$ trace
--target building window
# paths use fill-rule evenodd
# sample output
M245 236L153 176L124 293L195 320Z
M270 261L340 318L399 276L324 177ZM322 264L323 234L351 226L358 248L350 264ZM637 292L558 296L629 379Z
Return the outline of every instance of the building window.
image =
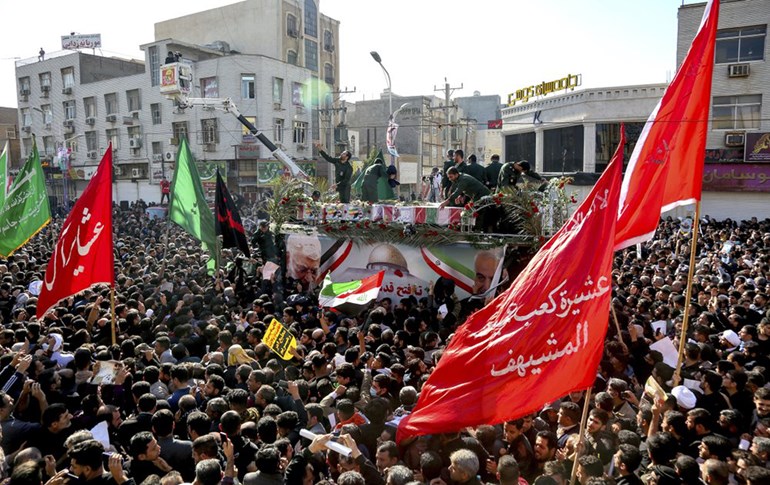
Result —
M96 131L85 131L85 136L87 151L98 151L98 140Z
M133 90L130 90L126 92L127 105L130 112L137 111L141 109L141 99L140 92L137 88Z
M183 138L187 138L188 134L188 125L186 121L182 121L180 122L176 122L172 123L173 136L177 141L177 145L181 140Z
M754 26L732 29L720 30L716 35L715 58L715 63L722 63L743 62L759 60L763 60L764 56L766 32L766 26Z
M5 132L5 137L10 140L18 138L17 137L17 135L15 127L6 127Z
M722 96L715 96L713 99L712 114L712 129L717 130L752 129L760 129L760 116L762 100L762 95L758 94L756 95Z
M273 124L273 139L275 143L283 143L284 135L283 137L284 127L284 119L275 118Z
M157 157L161 159L162 162L163 158L162 157L163 153L162 148L162 144L163 143L155 141L157 142L152 142L152 149L153 159L154 161Z
M153 125L157 125L162 123L161 110L161 105L158 103L153 103L155 104L151 104L150 110L151 108L152 121Z
M287 53L287 63L293 65L298 65L298 56L296 51L292 50L288 50Z
M71 88L75 86L74 68L68 67L61 70L62 79L64 88Z
M65 119L67 120L76 119L76 102L73 100L63 102L63 104Z
M249 129L245 124L241 124L242 138L241 138L243 142L251 143L257 140L256 139ZM243 116L251 125L256 126L257 121L256 120L256 116Z
M20 111L21 115L22 125L24 127L28 127L32 125L32 121L30 109L28 108L22 108Z
M304 106L305 95L304 90L305 92L305 86L301 83L294 82L292 85L292 104L295 106Z
M293 142L297 144L305 144L306 140L307 128L308 123L297 121L293 121Z
M112 144L113 151L119 149L119 131L116 127L112 129L108 129L105 131L107 142Z
M21 77L23 78L19 78L19 84L20 94L24 96L29 96L31 87L30 82L30 78L28 77Z
M115 93L110 93L104 95L105 101L105 107L107 115L113 114L117 114L119 110L117 94Z
M583 157L584 127L581 125L558 129L544 130L544 171L552 173L569 173L583 170ZM531 159L529 163L535 163Z
M132 126L128 127L128 135L129 139L136 138L141 138L141 127L139 126Z
M273 77L273 104L280 106L283 101L283 88L284 80L281 78Z
M47 125L51 124L53 120L52 105L48 104L44 105L41 105L41 109L43 117L43 123Z
M287 35L291 37L298 37L299 33L297 25L297 17L292 14L287 14L286 25Z
M310 70L314 72L318 72L318 59L317 42L306 38L305 41L305 67Z
M217 78L215 77L210 77L206 78L201 78L200 82L201 84L201 94L203 98L218 98L219 96Z
M43 141L42 154L47 157L55 155L55 144L53 136L44 136Z
M150 46L148 50L148 54L149 58L151 79L151 86L158 86L160 82L160 77L159 73L160 69L160 59L159 50L157 46Z
M242 89L241 96L244 99L255 99L255 74L241 74L241 85Z
M219 143L219 134L218 129L217 118L212 118L210 119L202 119L201 122L203 144L215 144Z
M42 90L49 90L51 86L51 73L49 72L39 73L39 79L40 85Z
M324 67L324 81L328 84L333 85L335 82L334 71L334 67L330 64L325 62Z
M597 123L596 128L595 173L600 173L604 171L615 151L620 141L620 123ZM626 142L623 153L624 167L626 166L632 152L644 126L645 123L625 122Z
M314 0L305 0L304 15L305 22L305 26L304 31L305 35L311 36L317 38L317 22L318 10L316 4Z
M324 30L323 41L323 47L324 51L329 52L334 52L335 49L334 44L333 33L329 30Z
M83 99L84 107L84 112L86 117L96 117L97 113L97 108L96 101L94 97L88 97Z

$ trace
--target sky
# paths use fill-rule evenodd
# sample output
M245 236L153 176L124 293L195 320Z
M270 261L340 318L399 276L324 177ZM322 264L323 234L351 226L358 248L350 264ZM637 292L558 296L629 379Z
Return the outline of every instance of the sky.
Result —
M394 95L437 95L442 97L445 82L455 89L453 96L472 96L476 90L483 95L498 94L504 103L508 94L520 88L581 73L583 88L666 82L675 71L677 11L683 0L477 0L470 2L450 2L443 0L320 0L320 12L340 21L340 87L356 91L341 98L349 102L378 97L387 86L384 74L369 53L377 50L391 76ZM93 0L66 2L55 0L29 0L18 2L3 2L0 33L0 107L17 107L15 58L34 58L41 47L50 53L61 49L61 36L74 32L82 34L101 33L103 55L144 59L139 45L153 41L155 22L237 2L230 0L193 0L170 2L138 0L120 4Z

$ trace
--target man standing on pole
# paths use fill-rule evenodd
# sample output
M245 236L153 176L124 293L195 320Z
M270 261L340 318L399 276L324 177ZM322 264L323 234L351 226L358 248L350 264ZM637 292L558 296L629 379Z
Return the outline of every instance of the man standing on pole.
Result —
M334 165L335 169L335 176L336 186L341 203L350 203L350 198L353 169L350 163L351 153L346 150L341 153L339 158L329 156L321 147L320 143L315 143L320 155L328 162Z

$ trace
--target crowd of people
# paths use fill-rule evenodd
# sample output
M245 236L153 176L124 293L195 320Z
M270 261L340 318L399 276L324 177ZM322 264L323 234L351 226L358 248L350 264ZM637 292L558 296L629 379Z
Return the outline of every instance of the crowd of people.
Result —
M397 422L413 410L422 389L465 313L450 281L437 281L428 298L380 299L358 317L317 308L317 288L260 278L262 263L280 258L281 244L267 228L257 239L251 260L224 251L225 267L211 277L199 244L174 227L165 241L166 221L148 218L141 203L124 212L115 207L116 343L112 343L110 289L100 285L65 300L39 321L34 318L41 281L61 220L56 221L8 260L0 260L0 421L2 432L1 478L11 485L269 484L403 485L408 484L567 484L574 466L580 484L769 484L770 478L770 306L768 299L770 221L702 220L693 286L689 332L681 336L691 234L679 220L663 220L654 240L616 254L613 276L613 304L619 325L609 322L603 359L590 397L577 391L545 405L536 414L439 435L423 436L396 444ZM274 317L295 335L299 345L292 360L282 361L261 340ZM682 376L686 385L672 385L674 370L651 345L662 338L686 339ZM653 400L644 397L644 385L651 376L666 393ZM586 401L590 409L582 438L579 424ZM331 451L331 441L351 449L350 454Z

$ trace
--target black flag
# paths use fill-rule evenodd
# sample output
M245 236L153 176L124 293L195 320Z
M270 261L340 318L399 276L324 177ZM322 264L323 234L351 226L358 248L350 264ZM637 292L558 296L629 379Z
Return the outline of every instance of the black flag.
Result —
M250 251L240 216L225 184L218 170L217 171L217 179L215 200L216 206L216 216L215 227L217 236L221 235L223 239L222 248L238 247L248 257L250 257Z

